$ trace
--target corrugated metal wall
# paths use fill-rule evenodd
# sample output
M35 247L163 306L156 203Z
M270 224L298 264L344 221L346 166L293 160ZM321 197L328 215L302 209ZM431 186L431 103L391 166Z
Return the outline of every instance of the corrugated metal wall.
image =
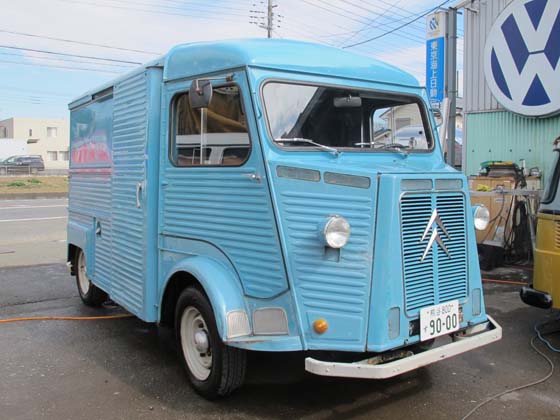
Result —
M552 143L560 134L560 116L543 119L527 118L507 112L495 111L497 112L471 113L467 115L468 139L466 148L467 166L465 172L468 175L476 174L481 162L489 160L511 160L518 163L520 159L525 159L527 167L539 166L547 175L551 169L553 155L552 150Z
M466 115L465 127L466 143L464 153L464 172L468 175L476 174L481 162L489 160L510 160L519 163L520 159L525 159L528 167L536 166L543 170L546 178L552 164L552 141L560 135L560 116L540 119L523 117L504 110L491 93L485 80L483 55L487 37L494 22L505 7L514 0L474 0L471 9L478 10L478 14L465 9L464 52L464 103Z
M464 86L465 112L476 112L503 109L498 103L491 93L486 83L484 73L483 54L487 36L494 22L500 13L512 0L475 0L471 8L478 11L478 13L464 9L465 17L464 42Z

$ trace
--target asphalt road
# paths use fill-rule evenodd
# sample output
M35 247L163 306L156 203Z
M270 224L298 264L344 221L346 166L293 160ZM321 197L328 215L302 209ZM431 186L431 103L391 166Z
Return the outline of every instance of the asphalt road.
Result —
M0 200L0 267L21 266L31 264L40 264L64 262L66 257L66 239L67 199L37 199L33 200Z
M172 333L135 319L72 322L58 321L22 322L0 325L0 419L168 419L189 418L232 419L270 419L291 418L320 419L360 418L391 419L459 419L475 405L488 396L544 376L548 370L547 363L529 347L533 324L545 319L552 319L552 313L525 306L519 300L516 286L486 285L487 309L504 328L504 339L500 342L390 380L368 381L322 378L303 374L303 354L251 354L247 385L227 400L211 403L197 396L190 388L178 362ZM63 263L37 266L0 269L0 318L46 315L77 315L110 314L120 311L114 307L93 310L83 306L78 298L74 282ZM560 419L560 373L556 371L550 380L535 387L512 393L480 409L472 419ZM560 366L560 356L546 351L556 364ZM551 338L560 347L559 334Z

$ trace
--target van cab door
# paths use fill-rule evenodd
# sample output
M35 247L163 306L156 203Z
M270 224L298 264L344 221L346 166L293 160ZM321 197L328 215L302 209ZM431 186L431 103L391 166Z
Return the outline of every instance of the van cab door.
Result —
M273 297L288 289L287 282L261 149L245 72L240 71L208 77L201 76L197 79L206 83L209 79L213 86L212 100L207 108L201 110L191 107L188 91L193 80L169 81L164 85L162 101L168 108L163 111L167 118L162 128L162 142L165 146L160 163L161 197L160 206L160 249L183 255L202 254L209 251L227 258L237 272L246 295L259 298Z

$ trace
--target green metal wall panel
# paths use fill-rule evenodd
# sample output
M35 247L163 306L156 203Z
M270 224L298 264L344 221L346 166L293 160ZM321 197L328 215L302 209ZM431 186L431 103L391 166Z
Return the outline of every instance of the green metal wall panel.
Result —
M499 111L495 112L468 113L466 117L466 175L477 175L481 162L489 160L508 160L520 164L520 159L525 159L528 168L537 166L544 172L545 180L551 169L553 156L552 149L552 143L560 134L560 116L540 119L523 117L506 111Z

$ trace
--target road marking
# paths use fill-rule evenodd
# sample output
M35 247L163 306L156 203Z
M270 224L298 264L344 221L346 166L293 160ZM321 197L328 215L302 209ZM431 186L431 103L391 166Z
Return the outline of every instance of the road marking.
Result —
M67 207L67 205L53 205L35 206L15 205L17 206L0 207L0 210L20 209L26 209L45 208L52 208Z
M35 202L33 203L42 202L68 202L68 198L58 199L52 199L46 198L48 199L28 199L8 200L2 200L0 201L7 202L19 203L26 202Z
M0 220L0 223L5 222L14 222L33 221L51 220L62 219L67 219L67 217L66 216L62 216L60 217L54 217L34 218L16 219L12 219Z

